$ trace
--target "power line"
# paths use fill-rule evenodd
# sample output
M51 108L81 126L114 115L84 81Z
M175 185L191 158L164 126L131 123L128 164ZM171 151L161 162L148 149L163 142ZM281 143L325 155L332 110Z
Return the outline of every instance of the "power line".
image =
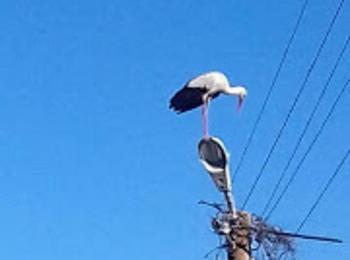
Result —
M350 154L350 149L349 149L344 156L341 161L338 165L335 171L331 176L326 184L326 185L319 195L309 211L299 226L296 232L297 233L301 230L309 218L320 202L334 180L340 170Z
M322 90L312 111L302 132L300 135L291 155L290 156L272 192L262 212L261 216L264 216L271 204L285 176L290 165L293 160L304 137L314 117L323 98L333 77L338 66L343 57L349 43L350 39L350 37L348 37L344 45L329 76Z
M341 0L341 1L334 16L333 17L329 27L317 51L316 55L309 68L302 84L295 98L291 107L290 108L281 128L280 129L274 142L261 168L259 173L254 182L243 204L242 209L244 209L249 200L253 193L270 159L285 128L286 127L291 115L294 110L299 99L313 70L323 49L337 18L341 10L345 0Z
M304 162L306 158L311 151L327 123L335 109L341 97L344 93L348 86L350 82L350 78L344 85L333 104L322 124L308 147L306 151L303 155L296 168L292 175L290 177L286 185L282 191L280 195L265 218L265 220L269 219L279 204L281 200L286 193L291 184L294 180L296 176L296 175Z
M274 76L271 84L269 88L266 96L257 118L254 123L253 127L243 151L236 168L235 171L232 176L232 180L234 181L242 165L246 155L249 147L255 134L256 130L264 112L270 98L273 89L276 83L282 68L285 61L290 48L295 36L300 24L305 11L306 7L308 3L308 0L305 0L300 12L296 23L294 27L291 35L289 39L286 47L284 51L276 72Z

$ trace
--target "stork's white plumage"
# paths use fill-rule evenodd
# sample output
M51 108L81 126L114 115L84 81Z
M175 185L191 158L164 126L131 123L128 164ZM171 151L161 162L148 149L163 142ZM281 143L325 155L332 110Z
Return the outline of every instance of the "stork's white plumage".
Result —
M233 95L238 97L238 109L239 109L247 92L245 88L241 86L230 86L229 82L227 78L223 73L219 72L209 72L200 75L187 82L184 87L180 90L171 98L170 103L170 108L174 110L178 113L182 113L191 110L200 106L202 106L202 113L203 129L204 135L207 135L207 107L210 100L215 98L221 94Z

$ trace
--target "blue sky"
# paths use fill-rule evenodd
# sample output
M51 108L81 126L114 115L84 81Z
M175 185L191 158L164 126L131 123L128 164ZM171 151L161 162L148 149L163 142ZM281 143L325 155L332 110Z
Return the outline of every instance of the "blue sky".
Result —
M198 200L221 201L220 197L198 162L196 147L201 136L200 111L194 111L178 116L168 110L168 101L172 94L190 78L202 72L216 70L225 72L232 83L247 85L249 95L240 114L235 113L235 99L222 97L214 101L210 109L210 133L222 139L230 152L232 170L237 163L277 67L303 1L207 1L131 1L5 0L0 3L0 119L0 223L1 259L67 259L202 259L203 255L216 246L218 241L208 226L213 212L196 204ZM237 204L242 203L293 100L339 2L335 0L315 0L310 3L268 106L234 187ZM350 144L349 134L350 94L347 90L319 140L301 170L300 174L270 221L292 232L303 218ZM263 207L268 193L272 188L349 33L350 3L346 2L285 132L248 206L249 211L259 213ZM349 174L350 164L346 163L332 186L304 228L305 233L334 236L350 242ZM347 51L297 156L300 157L320 125L340 88L349 77L350 51ZM331 254L342 260L350 257L349 243L338 245L299 241L297 259L329 259Z

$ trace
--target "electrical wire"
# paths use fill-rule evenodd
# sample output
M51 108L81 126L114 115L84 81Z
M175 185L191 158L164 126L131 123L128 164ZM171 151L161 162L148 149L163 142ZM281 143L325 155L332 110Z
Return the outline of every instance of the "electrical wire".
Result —
M304 153L295 170L288 180L287 184L286 185L279 196L267 215L265 219L266 221L270 218L272 214L276 209L279 204L294 180L298 172L308 155L311 151L326 125L334 111L340 99L344 93L348 86L350 82L350 78L344 85L339 93L336 98L330 109L316 134L312 140L305 153Z
M281 137L283 132L287 125L292 113L293 112L300 97L313 70L327 41L334 24L343 6L345 0L341 0L340 3L324 37L311 64L294 100L282 125L272 146L269 151L267 156L261 168L259 173L254 181L252 186L248 193L248 194L243 204L242 209L244 209L249 200L253 193L258 183L261 178L264 171L276 147L278 142Z
M303 227L306 223L309 218L320 202L332 183L337 175L350 154L350 149L349 149L344 156L341 161L338 165L336 169L329 179L324 188L321 192L312 206L303 220L298 227L296 233L298 233Z
M321 92L311 113L309 116L306 124L298 139L296 144L283 170L280 175L278 180L262 212L261 216L264 216L271 204L282 182L282 181L286 175L288 169L295 156L306 133L315 115L324 96L328 89L330 83L340 62L342 59L350 41L350 37L348 37L341 51L331 72Z
M263 114L268 103L273 89L276 83L283 66L292 43L298 30L300 24L308 3L308 0L305 0L303 5L298 16L297 21L294 27L291 35L287 43L287 45L284 51L276 72L274 76L271 84L269 88L266 96L264 100L263 104L253 125L253 127L246 144L241 155L235 171L232 176L232 181L234 181L242 165L249 148L250 145L255 134L257 128L261 120Z

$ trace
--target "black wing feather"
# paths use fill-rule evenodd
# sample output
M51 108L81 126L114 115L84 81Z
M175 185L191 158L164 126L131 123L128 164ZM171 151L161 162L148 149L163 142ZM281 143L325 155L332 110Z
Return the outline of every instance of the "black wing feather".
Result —
M202 105L203 103L203 95L208 91L204 88L185 87L180 90L171 98L170 103L170 108L174 109L176 112L181 113L191 110Z

